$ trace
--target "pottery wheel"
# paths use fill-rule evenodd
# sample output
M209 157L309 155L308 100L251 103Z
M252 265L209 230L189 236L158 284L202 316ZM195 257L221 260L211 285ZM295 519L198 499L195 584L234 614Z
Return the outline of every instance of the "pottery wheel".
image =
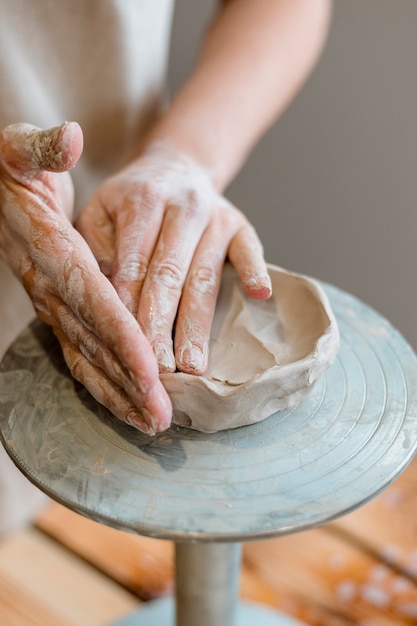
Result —
M411 460L417 445L417 359L405 340L384 318L355 298L333 287L325 287L340 328L341 348L335 363L317 383L310 396L295 408L276 413L259 424L212 434L206 434L174 426L169 431L151 438L120 422L96 402L68 373L56 341L49 328L38 321L33 322L12 345L2 363L0 372L0 423L2 440L11 458L30 480L53 498L84 515L112 526L146 535L176 540L235 541L281 535L317 526L344 514L364 503L391 483Z

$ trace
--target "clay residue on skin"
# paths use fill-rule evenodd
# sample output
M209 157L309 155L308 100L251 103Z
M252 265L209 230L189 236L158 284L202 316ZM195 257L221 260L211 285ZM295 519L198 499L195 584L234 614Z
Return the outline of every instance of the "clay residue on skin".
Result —
M26 123L21 123L12 125L3 130L3 137L17 153L26 159L25 167L26 173L30 171L31 166L37 171L41 169L59 171L70 168L72 165L73 158L70 150L71 130L70 123L66 122L59 126L43 130Z
M34 160L39 167L47 169L54 165L59 168L70 163L71 159L65 151L65 161L60 139L63 135L63 128L60 126L41 132L37 130L28 131L25 135L25 146L28 154L32 154Z

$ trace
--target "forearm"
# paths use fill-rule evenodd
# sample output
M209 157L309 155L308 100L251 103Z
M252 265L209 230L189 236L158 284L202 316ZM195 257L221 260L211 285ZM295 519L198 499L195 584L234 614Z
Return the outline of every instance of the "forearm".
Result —
M187 153L212 172L216 187L222 191L232 179L250 150L269 126L279 117L306 79L322 48L329 20L330 0L229 0L224 2L206 37L195 71L173 100L170 106L146 138L146 145L158 139L168 142Z

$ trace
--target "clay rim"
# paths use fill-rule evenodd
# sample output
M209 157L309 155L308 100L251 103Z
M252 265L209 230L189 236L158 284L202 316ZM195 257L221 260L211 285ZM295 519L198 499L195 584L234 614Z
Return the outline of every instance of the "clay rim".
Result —
M203 392L208 391L222 399L239 395L255 384L269 383L273 378L279 386L280 379L288 379L291 369L297 370L298 377L301 372L309 372L308 378L305 382L305 387L312 385L334 361L340 348L340 336L337 322L330 305L327 295L316 280L306 275L286 270L279 266L268 264L268 271L281 273L300 281L314 295L316 303L320 306L328 321L320 337L315 341L313 349L303 357L285 365L277 365L261 372L249 380L239 384L233 384L208 378L180 372L161 374L161 379L169 393L173 392L171 383L174 381L174 377L180 377L185 387L192 386ZM320 360L320 356L323 352L327 354L324 366L310 367L312 363L317 364Z

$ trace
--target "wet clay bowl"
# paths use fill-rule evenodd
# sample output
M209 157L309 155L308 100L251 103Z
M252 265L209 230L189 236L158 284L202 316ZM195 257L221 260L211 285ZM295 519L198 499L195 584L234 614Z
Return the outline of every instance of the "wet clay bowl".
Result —
M252 300L245 294L235 270L227 264L224 271L211 334L209 366L205 375L200 377L182 373L163 374L162 379L174 405L174 424L205 432L211 432L244 426L263 420L276 412L296 405L309 394L314 384L334 361L339 348L339 331L325 292L317 282L306 276L289 272L272 265L268 266L274 294L266 301Z

